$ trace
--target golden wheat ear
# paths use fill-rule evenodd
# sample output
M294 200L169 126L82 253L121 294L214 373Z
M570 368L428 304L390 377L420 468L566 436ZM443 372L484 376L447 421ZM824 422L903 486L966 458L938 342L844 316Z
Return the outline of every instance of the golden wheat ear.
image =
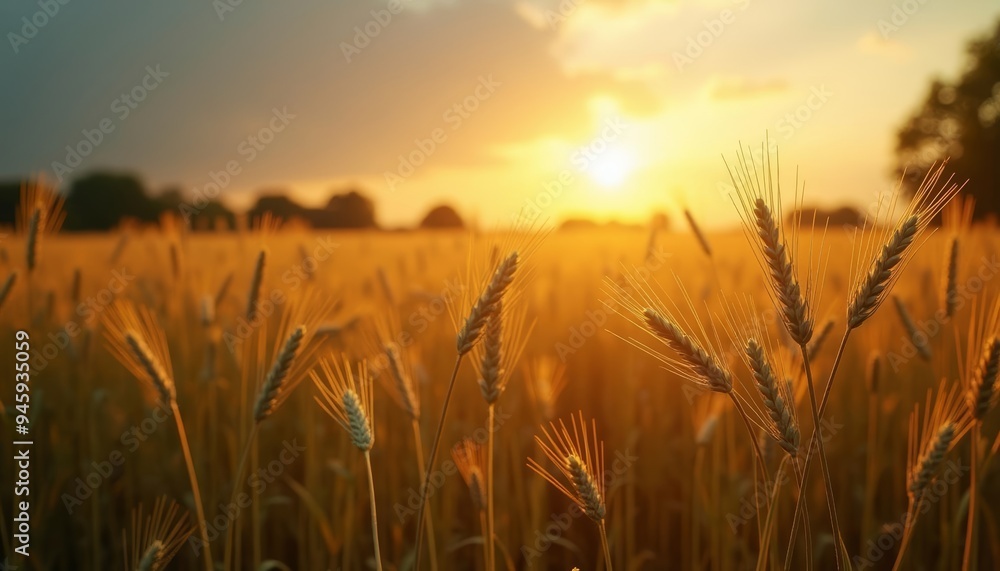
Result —
M954 174L941 183L947 160L931 168L897 222L893 220L898 202L901 198L902 189L899 185L888 199L879 201L875 208L875 215L866 220L861 239L857 240L852 259L852 292L849 299L847 316L849 329L857 328L870 318L888 297L907 264L921 244L921 238L940 213L965 185L953 182Z
M997 389L998 377L1000 373L1000 296L985 294L972 300L972 317L970 321L964 363L960 362L959 372L965 383L965 399L969 413L975 422L981 423L989 412L996 404L1000 393ZM993 301L986 301L989 296Z
M122 537L124 548L125 569L159 571L164 570L196 528L187 515L175 502L162 496L155 501L152 512L144 518L142 505L132 511L130 531L122 530Z
M454 446L451 452L454 461L469 490L474 509L478 512L483 512L487 509L486 483L487 461L486 452L482 446L469 439L464 439Z
M725 305L727 329L731 345L739 350L739 355L754 381L759 400L740 396L746 405L752 422L761 428L793 458L798 456L801 435L795 408L795 398L785 370L785 363L779 354L779 348L775 343L752 300L748 297L742 302L729 302Z
M623 285L608 281L606 285L607 294L617 303L605 304L613 311L624 317L647 336L656 341L654 345L631 336L615 335L661 362L665 369L705 390L723 393L731 393L733 386L733 376L724 357L721 339L712 322L706 326L699 316L683 285L677 280L680 296L687 307L683 312L676 301L659 286L646 279L638 269L625 268L622 273ZM659 350L658 345L665 346L669 351Z
M542 426L542 436L535 436L537 444L555 469L547 467L533 459L529 459L528 466L554 486L560 492L576 504L592 521L601 522L606 514L605 496L604 444L597 438L596 423L592 420L588 428L581 411L578 416L571 416L571 429L562 421L550 423L548 427Z
M372 382L366 362L359 363L355 375L348 357L344 355L341 360L330 358L320 360L318 370L311 370L310 374L321 395L314 398L321 408L325 412L347 431L354 446L364 452L370 451L374 443Z
M942 380L936 392L929 389L922 415L919 405L911 412L908 454L907 492L912 505L919 506L935 477L947 453L957 445L960 440L971 427L972 418L966 405L960 385Z
M794 188L794 211L787 222L783 218L780 163L777 152L772 153L769 142L765 141L761 147L761 160L756 160L749 148L739 148L733 166L723 158L735 189L732 198L742 222L746 238L760 267L767 277L768 293L782 317L786 330L797 345L804 347L812 340L815 324L813 310L820 302L824 269L822 242L815 252L813 243L815 216L809 228L810 242L803 274L796 270L800 251L799 236L803 223L802 198L804 183L800 189L797 173Z
M29 275L34 271L40 257L40 244L45 236L59 231L65 219L64 199L47 180L44 176L39 176L27 181L22 182L16 222L18 234L23 235L26 241L25 264Z
M128 302L118 301L111 305L104 313L105 337L110 351L121 364L148 387L155 389L161 402L168 407L176 401L176 392L169 351L164 332L154 314L144 307L137 307Z

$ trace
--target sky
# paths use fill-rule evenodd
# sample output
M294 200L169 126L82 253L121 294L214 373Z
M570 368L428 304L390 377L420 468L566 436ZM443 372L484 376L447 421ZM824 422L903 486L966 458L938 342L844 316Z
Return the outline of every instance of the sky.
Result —
M996 0L922 0L814 2L771 0L319 0L85 3L81 0L9 0L0 6L2 88L0 106L8 136L0 139L0 179L42 172L65 188L76 177L101 168L138 173L152 191L179 186L192 196L220 196L236 208L249 207L257 193L282 188L306 205L322 205L334 191L358 187L377 202L379 222L388 226L414 224L432 206L445 202L484 225L503 225L519 214L553 220L575 217L643 222L656 210L676 216L685 207L715 226L735 221L723 156L731 160L742 144L759 150L766 140L780 154L783 187L805 183L805 202L816 205L865 204L891 185L895 131L923 99L931 77L953 78L962 68L966 41L987 31L1000 15Z

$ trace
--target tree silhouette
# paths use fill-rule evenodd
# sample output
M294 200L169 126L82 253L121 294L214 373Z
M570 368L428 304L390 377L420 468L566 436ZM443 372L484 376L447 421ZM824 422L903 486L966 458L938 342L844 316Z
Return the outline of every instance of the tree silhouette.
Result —
M461 217L451 206L445 205L440 205L431 209L423 219L420 224L420 228L463 228L464 224Z
M1000 212L1000 95L1000 19L991 35L971 41L967 48L968 64L961 76L953 83L937 79L933 80L926 98L921 106L899 131L896 150L897 160L896 174L903 177L904 188L912 192L919 185L932 163L950 157L949 165L961 180L970 179L965 191L976 197L978 217Z
M148 196L142 183L135 175L103 172L97 172L74 180L67 194L65 205L67 216L64 227L69 230L104 231L113 229L125 218L131 218L147 223L156 222L160 211L159 205Z
M325 210L322 214L322 220L313 222L314 227L351 228L377 228L375 217L375 207L373 201L354 189L344 193L334 194L328 202Z
M307 218L307 210L303 207L286 196L285 191L279 190L277 191L266 191L259 196L257 201L252 209L247 213L250 220L258 219L263 216L266 212L270 212L275 218L281 221L286 221L293 218Z

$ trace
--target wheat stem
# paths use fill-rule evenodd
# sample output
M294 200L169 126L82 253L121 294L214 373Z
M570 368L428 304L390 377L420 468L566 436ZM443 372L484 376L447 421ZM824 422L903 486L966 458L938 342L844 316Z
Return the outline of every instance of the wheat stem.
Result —
M191 487L198 520L199 533L204 547L204 561L206 571L213 571L214 565L207 530L207 525L203 507L201 495L186 433L180 412L175 401L171 401L173 415L186 465Z
M606 525L605 521L601 519L600 526L600 533L605 562L606 571L612 571L613 567L610 552L607 536Z
M844 566L841 549L842 541L832 482L832 478L829 468L821 431L822 430L821 421L809 359L808 348L804 344L800 346L803 361L803 365L806 373L808 393L810 400L810 407L813 417L813 429L814 439L818 446L819 456L825 484L827 501L831 520L832 530L836 544L835 548L837 568L842 570Z
M801 473L799 485L800 493L797 499L792 522L792 527L784 566L784 570L788 571L791 567L791 562L803 504L805 484L812 461L813 455L813 448L819 435L818 426L816 426L810 439ZM821 420L827 406L833 382L843 357L852 328L848 326L843 336L828 379L819 407L817 416Z
M438 567L437 561L436 542L432 518L430 512L425 512L424 517L427 528L429 549L429 555L432 571L437 571ZM412 418L412 425L416 451L418 472L423 477L425 470L425 463L419 422L417 418ZM421 487L425 486L426 482L422 480Z
M419 571L421 563L422 539L424 525L423 520L426 503L427 486L430 476L430 471L434 466L452 394L459 369L465 353L458 354L447 389L438 425L432 446L426 469L421 482L420 507L418 511L417 536L415 564L415 570Z
M494 437L495 405L490 403L488 414L487 475L487 522L488 526L486 531L487 535L487 547L489 556L487 562L487 571L495 571L495 532L494 499Z
M242 488L241 482L245 473L250 455L251 450L256 439L261 424L255 422L252 427L243 451L241 457L233 482L229 505L237 505L236 499ZM236 518L230 522L230 527L227 536L224 558L224 571L228 571L232 560L233 548L233 537L237 532L238 512Z
M964 571L974 571L977 567L978 537L978 516L977 512L978 492L978 457L979 453L981 424L977 421L972 428L970 438L970 483L968 513L968 519L962 569Z
M376 500L375 496L374 483L370 454L370 450L365 450L364 454L366 462L369 488L369 496L371 507L372 533L376 562L376 571L383 571L378 535Z

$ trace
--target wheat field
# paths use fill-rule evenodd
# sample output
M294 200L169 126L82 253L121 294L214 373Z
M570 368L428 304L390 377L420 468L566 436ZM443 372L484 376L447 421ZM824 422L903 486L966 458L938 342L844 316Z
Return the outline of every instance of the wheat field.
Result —
M10 569L415 569L451 569L893 569L991 569L1000 563L996 393L998 236L995 227L969 225L959 208L946 211L942 227L931 220L943 204L909 210L921 225L907 230L905 218L863 229L794 225L775 215L775 236L757 234L753 188L742 194L750 231L691 233L680 220L673 231L606 229L572 231L325 233L274 223L234 233L188 233L177 223L98 236L45 233L38 219L3 240L0 279L16 274L0 306L4 370L14 371L17 331L30 338L31 559L17 557L14 523L22 497L6 484L2 493L3 549ZM4 444L19 439L13 373L3 375ZM895 260L883 259L884 279L873 285L864 278L894 240L914 230ZM812 408L836 366L828 407L821 416ZM19 473L11 454L4 454L2 481L9 485ZM821 454L807 452L820 416ZM427 473L426 513L421 517L421 483ZM803 467L815 461L799 494Z

